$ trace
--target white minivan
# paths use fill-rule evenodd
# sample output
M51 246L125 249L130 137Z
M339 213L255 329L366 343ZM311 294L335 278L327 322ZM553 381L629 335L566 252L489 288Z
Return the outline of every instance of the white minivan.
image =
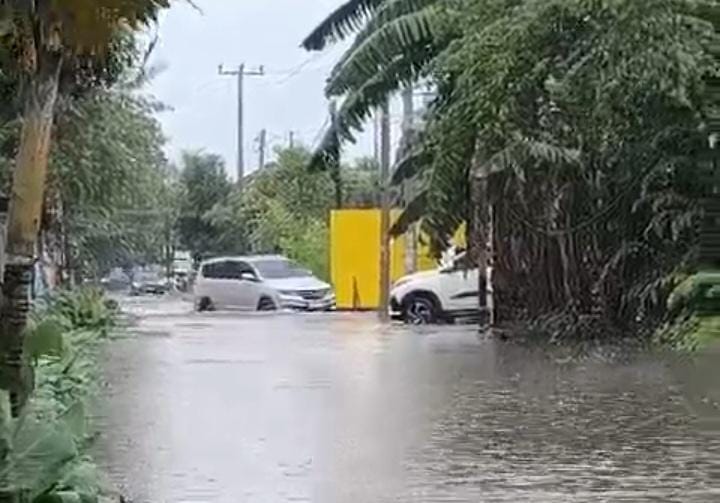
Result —
M267 311L283 308L299 310L330 310L335 308L335 296L330 285L315 277L312 273L285 257L277 255L254 255L256 256L220 257L201 262L194 289L195 306L198 311L218 309L237 309Z

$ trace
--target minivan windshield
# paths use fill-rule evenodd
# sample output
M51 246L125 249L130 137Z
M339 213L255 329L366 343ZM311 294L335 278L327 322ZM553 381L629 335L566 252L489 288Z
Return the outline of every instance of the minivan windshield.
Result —
M137 281L144 281L148 282L153 281L158 281L162 279L162 275L160 272L151 270L149 271L136 271L133 278Z
M264 260L254 261L253 264L263 278L270 279L290 278L311 276L310 272L304 269L294 262L289 260L277 259L268 259Z

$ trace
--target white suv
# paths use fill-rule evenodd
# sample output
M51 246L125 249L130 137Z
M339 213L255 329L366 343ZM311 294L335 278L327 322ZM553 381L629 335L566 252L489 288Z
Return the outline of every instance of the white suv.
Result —
M436 270L420 272L400 278L393 286L390 295L390 312L392 317L413 324L424 324L442 321L452 321L457 318L466 317L476 317L480 313L478 269L471 264L467 255L463 252L453 259L451 263Z

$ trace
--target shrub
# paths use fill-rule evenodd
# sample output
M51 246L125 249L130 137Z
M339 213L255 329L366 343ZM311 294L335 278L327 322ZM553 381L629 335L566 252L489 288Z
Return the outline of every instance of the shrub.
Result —
M32 503L96 502L113 493L110 487L87 453L93 437L88 426L86 408L87 401L95 393L98 380L97 354L101 343L115 323L116 307L109 305L102 293L92 288L60 292L34 311L26 338L26 354L34 371L35 389L20 417L11 420L5 415L3 438L9 438L12 449L6 459L5 466L0 466L0 480L9 481L12 486L4 490L21 493Z
M670 318L666 324L662 326L656 335L657 341L664 345L668 345L676 349L691 351L703 346L714 340L720 340L720 272L700 272L689 277L675 288L668 299L668 310Z

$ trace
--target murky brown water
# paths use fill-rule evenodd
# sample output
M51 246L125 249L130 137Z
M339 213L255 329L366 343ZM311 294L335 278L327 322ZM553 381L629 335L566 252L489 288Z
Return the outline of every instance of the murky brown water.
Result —
M381 328L371 315L342 314L306 316L176 315L152 316L142 322L140 335L115 342L108 348L107 374L110 382L106 415L101 417L103 462L115 482L136 502L405 502L720 501L720 410L714 400L720 401L720 363L709 361L702 370L656 357L632 357L630 363L614 364L593 359L579 363L503 343L479 339L470 327L446 327L415 331L403 327Z

